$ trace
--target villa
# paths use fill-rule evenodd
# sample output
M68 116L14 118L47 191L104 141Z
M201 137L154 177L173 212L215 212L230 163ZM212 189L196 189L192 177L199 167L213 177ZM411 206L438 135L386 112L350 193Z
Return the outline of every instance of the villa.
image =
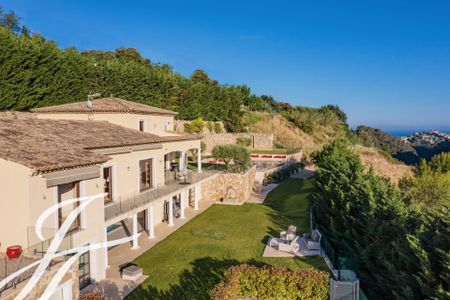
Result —
M201 159L201 136L174 134L175 112L111 97L93 100L90 104L85 101L35 109L25 117L0 117L0 179L2 183L2 198L0 202L0 253L13 245L19 245L26 251L33 254L44 254L56 232L72 210L78 206L78 201L71 206L62 207L48 217L43 224L46 241L39 240L35 233L36 220L45 210L65 200L102 194L102 198L94 201L73 222L65 239L59 250L106 242L118 238L143 231L150 240L156 236L155 226L161 223L172 227L176 218L185 219L185 210L190 207L196 211L203 201L202 186L219 174L212 172L202 172ZM51 299L71 299L84 287L93 281L98 282L105 279L108 266L108 247L89 251L80 257L77 269L77 278L66 276ZM192 159L197 162L197 171L187 171L188 153L192 153ZM139 241L136 237L131 243L131 250L140 248ZM0 290L0 298L13 292ZM6 275L0 272L0 281Z

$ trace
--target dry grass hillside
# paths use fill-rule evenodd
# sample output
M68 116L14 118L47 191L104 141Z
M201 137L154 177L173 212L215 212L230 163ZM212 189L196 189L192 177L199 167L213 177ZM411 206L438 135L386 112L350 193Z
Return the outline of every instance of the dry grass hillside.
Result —
M316 126L311 134L306 133L302 131L293 124L278 114L272 114L260 112L247 112L244 117L244 121L252 132L257 132L272 133L274 136L274 142L286 148L301 147L305 154L310 154L315 151L320 149L327 143L337 138L343 137L344 131L335 130L332 126ZM398 182L400 178L412 175L412 168L398 161L376 149L359 145L355 145L354 151L360 158L363 164L368 168L372 167L377 175L388 178L393 182Z
M336 138L343 133L338 133L330 126L318 126L314 130L312 134L305 133L287 120L278 114L272 114L260 112L253 112L245 114L245 121L251 132L273 133L275 143L286 148L291 148L298 147L302 148L305 154L309 154L317 150L320 150L323 145Z
M354 146L354 152L359 156L363 164L368 168L372 167L375 173L380 176L388 178L393 182L397 183L402 177L408 176L412 176L413 171L411 167L404 164L396 160L381 152L375 148L371 148L359 145Z

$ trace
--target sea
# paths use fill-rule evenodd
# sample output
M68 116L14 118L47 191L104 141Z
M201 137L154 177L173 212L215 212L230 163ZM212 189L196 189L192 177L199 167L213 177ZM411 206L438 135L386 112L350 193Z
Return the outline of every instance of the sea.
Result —
M396 137L405 137L410 135L416 132L427 132L433 130L438 130L439 132L448 133L449 135L450 131L450 128L419 128L415 129L400 129L402 130L396 129L389 130L389 129L382 130Z

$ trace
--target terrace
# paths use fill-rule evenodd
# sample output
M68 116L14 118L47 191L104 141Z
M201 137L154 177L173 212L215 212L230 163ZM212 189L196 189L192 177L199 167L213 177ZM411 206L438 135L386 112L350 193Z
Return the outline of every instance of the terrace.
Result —
M136 192L132 194L119 196L117 200L112 203L105 206L105 217L106 225L108 226L118 222L123 219L141 211L153 201L163 198L167 198L171 195L176 193L181 190L194 187L195 185L215 176L219 173L212 171L205 171L203 172L189 172L185 179L187 180L172 181L165 185L142 193Z

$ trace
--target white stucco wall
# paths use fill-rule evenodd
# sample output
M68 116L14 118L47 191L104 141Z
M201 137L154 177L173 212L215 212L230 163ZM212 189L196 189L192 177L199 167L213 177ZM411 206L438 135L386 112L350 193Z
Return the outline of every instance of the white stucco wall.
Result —
M0 159L0 176L1 188L0 211L0 235L1 251L5 251L8 246L19 244L25 249L40 242L34 234L37 219L45 210L57 203L57 187L47 187L45 178L41 176L32 176L31 170L21 165ZM91 203L81 215L81 230L71 235L71 242L64 242L65 247L75 247L102 242L106 240L104 228L104 209L103 198ZM105 262L102 251L98 250L90 252L91 264L91 277L99 280L105 278ZM101 178L81 181L81 196L95 195L103 192L103 182ZM52 237L58 228L58 218L57 213L52 213L43 225L43 234L46 239Z
M116 114L112 113L104 114L97 113L89 115L85 113L45 113L37 113L37 117L43 119L53 119L76 120L86 120L105 121L135 130L139 130L139 121L144 119L144 131L147 132L158 135L163 135L168 132L174 132L174 116L168 115L150 115L128 114ZM170 123L168 130L165 130L165 122Z
M26 247L27 241L27 227L29 223L30 206L29 199L30 192L29 185L29 181L31 173L30 169L16 163L0 159L0 244L1 242L0 251L5 252L7 247L16 244Z

